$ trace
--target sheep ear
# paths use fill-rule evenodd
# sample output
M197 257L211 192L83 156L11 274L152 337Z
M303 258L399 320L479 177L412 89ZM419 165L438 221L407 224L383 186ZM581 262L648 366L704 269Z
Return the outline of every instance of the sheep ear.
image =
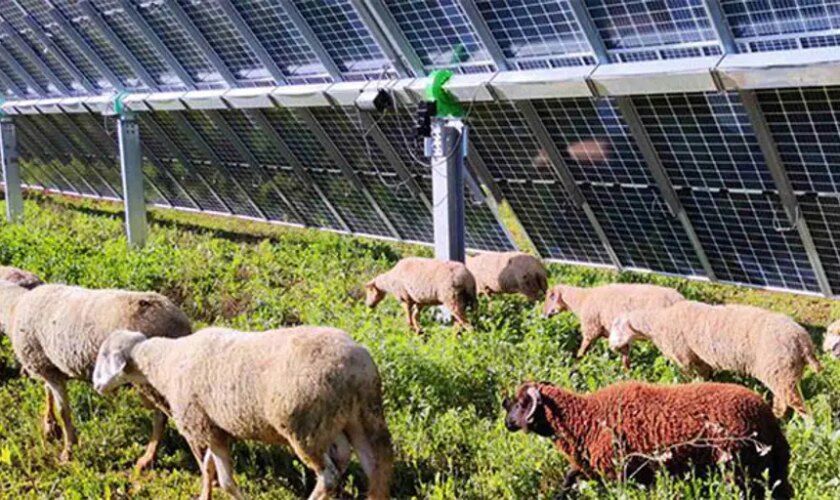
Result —
M530 400L530 404L525 413L525 420L529 423L533 422L534 416L539 405L541 405L541 395L536 387L527 387L526 393Z

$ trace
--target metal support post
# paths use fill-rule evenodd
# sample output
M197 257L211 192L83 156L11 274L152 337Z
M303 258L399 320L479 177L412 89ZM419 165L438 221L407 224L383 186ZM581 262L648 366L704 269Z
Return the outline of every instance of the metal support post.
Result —
M468 129L460 119L434 119L432 126L431 138L427 141L427 154L431 158L433 189L433 204L435 255L437 259L443 260L465 262L465 211L464 188L464 162L467 155Z
M20 170L18 160L18 154L15 127L11 118L3 116L0 120L0 161L2 165L3 180L5 185L6 217L9 222L17 222L23 217L23 203Z
M122 114L118 120L118 137L125 209L125 218L129 245L133 247L141 247L145 244L148 232L144 191L144 181L142 169L142 155L140 141L139 126L134 116L130 114Z

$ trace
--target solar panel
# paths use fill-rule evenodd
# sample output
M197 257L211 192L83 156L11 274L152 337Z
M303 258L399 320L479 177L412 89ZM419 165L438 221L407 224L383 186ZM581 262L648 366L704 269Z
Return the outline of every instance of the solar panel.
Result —
M614 62L627 62L716 55L721 53L716 34L708 17L703 0L592 0L586 2L589 13L601 36Z
M788 0L784 1L760 0L747 2L740 0L721 0L721 6L738 44L739 52L758 52L830 46L840 46L840 3L836 0Z
M481 42L474 32L459 3L455 0L443 0L436 2L429 2L425 0L390 0L383 2L396 21L411 46L421 59L426 69L430 70L444 67L461 68L466 72L494 71L495 67Z
M830 284L833 290L840 290L840 199L836 196L823 196L810 195L799 197L799 204L810 231L818 254Z
M581 182L636 184L653 184L653 180L645 163L629 131L612 99L604 98L595 99L585 98L576 99L534 100L533 104L551 137L563 156L576 181Z
M698 93L694 94L675 94L633 97L633 102L664 167L674 185L708 189L775 190L775 184L764 162L763 156L745 111L736 94L726 93Z
M10 57L18 63L25 70L27 74L31 76L40 87L52 95L59 95L58 90L49 81L46 77L27 56L23 54L16 44L6 34L0 34L0 45Z
M805 251L799 239L796 229L790 226L777 195L770 193L745 193L714 191L700 191L685 189L678 191L681 201L693 225L718 279L755 285L818 292L819 287Z
M365 26L349 0L296 0L294 3L326 50L339 67L347 80L359 80L374 79L394 76L390 63L381 50L370 32Z
M477 0L476 5L508 60L512 62L514 67L525 70L530 69L573 66L594 64L591 48L567 0Z

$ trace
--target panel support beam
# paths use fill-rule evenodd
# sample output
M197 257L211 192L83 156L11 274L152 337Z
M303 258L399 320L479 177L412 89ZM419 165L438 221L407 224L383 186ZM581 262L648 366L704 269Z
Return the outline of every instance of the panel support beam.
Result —
M404 63L404 56L398 52L391 44L391 40L382 29L374 17L369 10L364 0L349 0L354 7L362 22L367 28L371 35L377 43L380 49L390 62L393 68L400 77L407 78L413 76ZM422 71L419 75L423 75Z
M354 232L333 204L308 173L300 160L283 138L279 134L267 118L262 110L249 109L243 111L252 123L264 133L267 139L274 149L278 151L280 156L286 160L299 180L304 185L314 194L318 196L345 232Z
M510 69L507 59L474 0L458 0L466 17L472 26L478 38L487 51L499 71L505 71Z
M588 202L578 187L568 166L541 120L531 101L518 101L515 105L533 134L539 146L546 154L553 171L564 188L572 203L583 211L597 235L612 263L619 270L623 267L607 235Z
M232 208L216 191L206 180L202 174L195 167L192 162L180 148L165 132L154 119L153 114L148 114L143 121L148 133L177 159L183 168L191 173L194 178L198 180L213 197L217 203L225 209L229 214L233 214ZM200 203L195 204L200 207Z
M754 91L739 91L740 97L753 129L762 152L765 163L770 172L773 179L786 215L792 226L796 229L807 255L821 292L827 296L832 296L833 292L806 220L803 216L798 201L769 127Z
M118 139L124 198L126 226L129 246L136 248L144 246L148 235L148 229L144 191L144 180L142 170L142 153L140 143L140 129L135 117L130 114L126 114L119 117L118 122Z
M65 84L34 50L8 22L3 19L0 23L0 28L18 47L45 76L56 89L60 93L65 96L73 94Z
M374 20L381 28L390 43L402 58L407 67L412 69L415 75L419 77L424 75L426 71L422 60L410 43L383 0L363 0Z
M365 185L357 175L341 152L323 128L320 123L308 108L298 108L293 111L315 136L326 152L348 180L363 196L368 202L380 218L394 238L403 239L396 227L390 220L387 215Z
M49 12L50 17L77 47L80 51L114 88L119 91L125 90L125 87L119 78L75 28L57 8L52 8Z
M703 0L708 15L722 49L725 54L734 54L738 52L737 45L735 41L734 35L725 16L719 0Z
M14 122L8 117L0 117L0 165L2 169L5 195L6 217L9 222L19 222L23 216L23 203L20 168L18 160L18 147Z
M237 9L230 0L216 0L216 2L231 22L261 63L267 70L277 84L282 85L286 83L286 78L282 70L269 53Z
M159 84L121 39L112 29L107 22L97 10L88 0L82 0L77 4L82 11L90 20L117 53L122 58L144 85L151 89L157 89Z
M237 87L237 80L235 76L227 66L222 59L203 34L196 26L192 20L177 1L170 1L164 3L173 15L178 23L190 36L193 41L213 68L217 71L229 87Z
M393 170L394 170L411 193L428 209L430 213L433 213L433 205L397 152L385 136L371 112L359 110L361 131L359 131L362 135L367 134L373 141L388 161Z
M157 52L168 66L188 89L193 89L196 87L195 81L157 34L138 10L135 5L131 0L118 0L124 12L131 22L142 34L144 38Z
M274 193L281 201L290 216L295 219L301 224L308 226L312 225L300 212L277 184L272 180L270 171L263 165L245 142L229 124L220 112L213 110L209 110L204 113L228 140L230 140L237 152L259 175L263 183L267 183L271 188Z
M440 260L466 262L464 181L466 149L466 141L468 141L468 130L460 119L433 119L430 142L434 208L433 207L435 257Z
M342 81L343 77L342 73L338 65L326 49L309 24L295 5L292 0L277 0L282 7L320 62L332 79L336 81Z
M656 150L644 126L631 98L626 96L616 98L617 105L628 128L646 163L672 216L677 217L681 224L692 245L695 255L708 278L714 281L716 276L707 255L687 214L676 192Z
M591 17L583 0L569 0L569 4L577 21L591 48L594 56L598 64L610 64L608 52L605 43Z
M97 93L97 89L93 84L51 38L34 18L21 7L24 21L40 43L44 45L44 49L49 51L64 68L69 73L78 81L81 86L87 93L92 94Z
M229 172L224 163L211 146L206 141L197 129L193 126L182 112L174 112L172 116L180 130L184 132L195 146L199 149L214 166L218 170L228 177L228 178L241 193L251 207L263 219L270 220L265 212L255 201L248 190Z

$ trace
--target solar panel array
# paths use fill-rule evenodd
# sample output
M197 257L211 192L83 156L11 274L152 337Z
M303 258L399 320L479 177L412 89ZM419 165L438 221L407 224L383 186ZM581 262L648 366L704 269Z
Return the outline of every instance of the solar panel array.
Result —
M662 67L734 52L743 54L840 47L840 0L281 0L0 0L0 89L6 101L252 88L299 87L286 95L315 96L332 84L339 89L331 98L286 108L278 98L268 106L176 106L138 112L147 202L157 205L420 243L433 241L432 168L413 132L413 105L402 98L383 112L363 111L341 96L346 81L378 89L443 68L491 80L495 73L540 70L574 71L663 60ZM481 98L479 85L467 108L470 137L466 215L468 247L480 250L514 249L509 230L500 220L497 203L504 199L541 256L565 262L613 266L815 293L840 293L840 171L840 86L768 88L744 93L695 89L631 93L619 96L507 99L494 92ZM115 119L78 105L73 112L57 113L38 107L39 112L14 116L25 184L31 188L93 198L122 198ZM523 73L523 82L543 72Z

